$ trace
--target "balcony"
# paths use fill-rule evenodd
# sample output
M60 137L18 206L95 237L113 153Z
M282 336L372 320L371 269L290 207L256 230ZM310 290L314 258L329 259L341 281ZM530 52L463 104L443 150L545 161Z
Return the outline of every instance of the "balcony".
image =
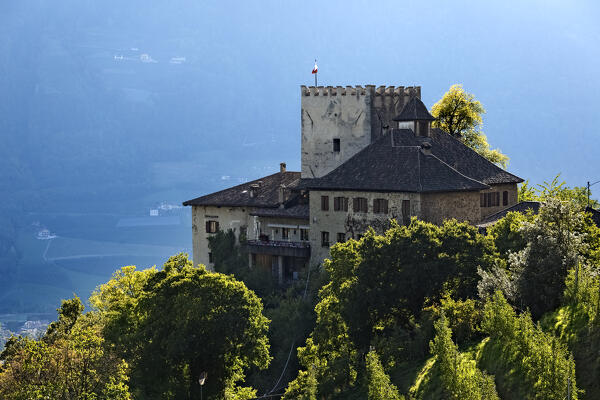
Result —
M246 244L248 252L259 254L266 254L283 256L300 257L306 258L310 257L310 245L308 242L288 241L282 241L270 240L248 240Z

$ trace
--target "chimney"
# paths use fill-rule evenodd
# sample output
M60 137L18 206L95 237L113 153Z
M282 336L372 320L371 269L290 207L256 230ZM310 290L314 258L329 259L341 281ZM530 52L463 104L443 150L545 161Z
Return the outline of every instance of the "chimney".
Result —
M284 208L284 203L287 199L286 198L286 189L285 185L281 185L279 186L278 195L278 201L280 205L279 206L280 208Z
M432 147L430 143L429 142L425 142L421 144L421 152L426 155L431 155L431 147Z
M286 163L282 162L281 164L280 162L280 173L282 173L286 172Z

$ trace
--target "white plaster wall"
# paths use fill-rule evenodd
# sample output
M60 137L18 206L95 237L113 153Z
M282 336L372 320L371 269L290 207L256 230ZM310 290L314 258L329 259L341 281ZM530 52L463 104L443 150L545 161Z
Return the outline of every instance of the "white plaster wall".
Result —
M205 265L208 269L213 270L214 265L209 262L209 256L208 237L214 235L206 232L206 221L211 220L219 221L219 229L225 231L229 229L234 229L235 235L239 240L240 228L243 226L248 228L248 234L250 234L251 228L251 222L249 214L249 209L241 207L192 206L192 229L193 251L193 262L196 267L199 263Z
M371 93L363 89L348 90L345 95L332 94L331 90L316 90L318 88L308 88L313 90L307 90L301 97L301 142L302 178L314 178L323 176L337 167L368 145L371 141ZM340 138L340 152L333 152L333 138Z

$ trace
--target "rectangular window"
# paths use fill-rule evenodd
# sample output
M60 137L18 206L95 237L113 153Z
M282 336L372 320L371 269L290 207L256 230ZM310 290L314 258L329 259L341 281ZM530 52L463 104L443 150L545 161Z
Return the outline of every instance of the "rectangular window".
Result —
M309 239L308 233L308 229L300 229L300 240L303 241L308 241Z
M503 206L507 206L508 204L508 191L504 191L503 194Z
M334 197L334 211L348 211L348 198L344 197Z
M286 240L289 239L289 228L282 228L282 232L281 235L282 239Z
M214 233L218 232L219 228L219 223L218 221L210 220L208 221L206 221L206 232L209 233Z
M340 139L338 138L334 138L333 141L333 151L336 152L340 152Z
M209 259L209 263L214 263L213 257L213 253L211 252L209 252L208 255Z
M367 202L367 198L357 197L353 199L353 211L356 212L361 212L366 213L368 208Z
M322 240L321 242L323 247L329 247L329 232L321 232L321 236Z
M429 136L429 122L427 121L419 121L418 124L418 136L422 136L425 137Z
M376 213L387 214L388 212L388 200L386 199L374 199L373 202L373 212Z
M337 242L341 243L345 242L346 238L346 237L345 233L337 233Z
M329 209L329 196L321 196L321 210L324 211L328 211Z
M410 200L403 200L402 203L402 220L404 225L408 225L410 222L411 215L410 210Z
M500 192L490 192L486 193L482 193L480 196L480 206L483 207L495 207L500 205Z

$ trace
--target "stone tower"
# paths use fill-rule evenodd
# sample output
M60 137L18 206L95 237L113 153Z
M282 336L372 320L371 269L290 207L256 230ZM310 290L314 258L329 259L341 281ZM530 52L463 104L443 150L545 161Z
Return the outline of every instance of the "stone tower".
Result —
M393 118L398 115L412 96L420 99L420 87L403 87L366 85L368 86L311 87L301 86L301 132L302 136L301 171L302 178L317 178L323 176L339 166L365 147L383 135L388 127L394 127Z

